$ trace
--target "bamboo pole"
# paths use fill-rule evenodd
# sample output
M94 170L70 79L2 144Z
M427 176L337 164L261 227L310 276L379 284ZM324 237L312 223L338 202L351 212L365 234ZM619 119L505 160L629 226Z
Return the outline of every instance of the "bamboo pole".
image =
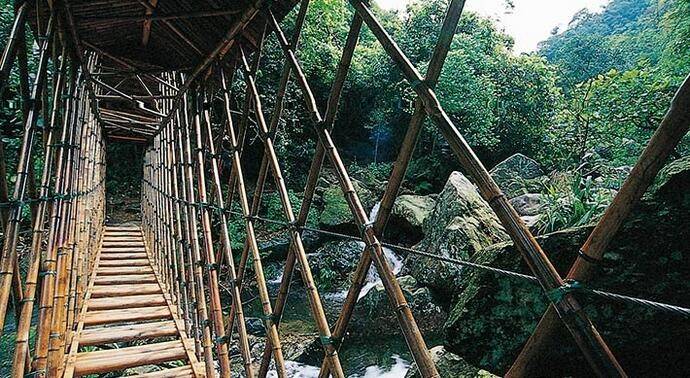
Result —
M29 336L39 270L44 228L45 215L48 205L48 201L41 201L38 205L37 214L33 221L31 250L29 266L27 271L26 284L19 322L17 329L16 343L13 360L13 377L23 377L29 355ZM51 113L44 158L44 162L40 188L40 197L45 199L49 195L50 181L52 175L54 148L53 149L54 134L58 120L58 114L60 110L64 84L63 78L65 74L67 63L66 51L63 49L61 56L60 66L54 87L53 103Z
M245 374L249 377L254 377L253 368L251 362L251 355L244 316L242 300L237 282L236 270L231 245L230 237L228 231L226 212L220 212L220 232L224 255L224 259L228 265L228 281L231 286L232 306L235 310L235 315L237 319L237 328L239 339L239 349L242 357ZM208 120L206 123L206 141L211 154L212 175L214 184L217 204L220 208L225 208L217 158L213 143L212 129ZM224 71L221 67L220 72L220 84L223 95L223 102L225 115L226 137L235 140L230 109L230 95ZM231 333L231 329L226 330L229 339Z
M589 281L596 272L596 262L601 260L609 244L644 193L653 181L673 150L687 133L690 125L690 77L689 75L678 89L665 116L624 183L591 233L581 249L581 253L567 274L567 278L583 282ZM525 376L535 374L540 367L540 360L539 356L558 329L559 321L554 306L550 306L540 321L518 357L509 371L508 376Z
M378 237L382 237L407 169L426 115L422 101L418 98L415 102L415 110L412 116L405 136L382 198L374 225L374 231ZM435 87L454 36L465 2L464 0L453 0L449 6L434 50L427 71L425 80L431 88ZM333 333L334 337L339 340L341 345L358 299L365 283L366 277L371 265L371 257L364 249L354 274L353 283L350 288L347 295ZM328 128L332 127L340 91L336 90L336 94L331 96L325 123ZM348 67L352 52L343 52L344 59L348 63L340 65ZM327 366L323 363L319 376L325 378L328 374ZM355 25L358 31L362 23L358 16L359 23Z
M200 212L204 242L205 261L207 268L207 273L209 284L209 293L213 327L216 339L225 340L224 323L218 283L218 272L213 245L211 214L208 206L200 206ZM202 135L202 121L210 128L210 112L202 92L196 98L196 107L194 121L197 164L196 162L199 200L201 204L208 204L209 200L206 185L206 172ZM230 377L230 364L227 344L223 342L217 342L216 347L221 376Z
M277 331L277 327L272 318L273 312L271 306L270 299L266 283L262 264L255 233L252 213L249 205L240 158L238 142L231 124L231 116L226 119L232 149L233 171L236 177L237 191L245 223L246 233L246 242L248 249L252 254L253 261L260 301L261 301L267 337L271 342L277 372L279 377L285 377L286 373L279 336ZM230 311L229 324L237 313L237 303L234 301ZM247 261L247 257L243 254L240 264ZM238 275L238 279L240 283L242 278Z
M197 288L197 294L196 299L198 316L203 337L202 345L207 376L213 376L214 372L213 363L213 356L211 336L209 325L209 318L207 313L206 300L204 289L205 287L203 277L202 261L197 230L198 230L197 215L196 207L190 206L189 211L189 222L191 234L191 244L192 260L194 275L194 282ZM196 197L194 191L193 166L191 142L191 130L186 124L188 118L185 114L183 118L183 139L185 147L185 154L186 164L185 175L188 185L187 200L192 204L196 203ZM183 99L183 112L188 109L186 96ZM192 123L198 122L198 114L193 114Z
M343 193L357 224L362 231L363 242L368 245L385 289L396 313L404 336L422 375L426 377L439 377L438 373L427 349L425 343L413 317L410 309L399 285L387 262L380 243L376 236L366 213L353 186L346 169L342 162L328 130L323 127L323 121L317 108L313 94L294 53L290 47L275 17L269 12L267 16L270 25L276 34L280 45L298 80L298 84L303 93L308 111L309 111L320 141L325 147L328 157L336 171Z
M325 358L328 362L335 377L344 377L336 349L331 341L331 333L315 283L313 279L302 241L300 232L293 228L290 232L291 244L295 247L294 252L300 264L302 276L312 312L324 350ZM263 115L260 97L254 79L250 74L251 70L242 50L240 56L245 73L245 80L247 84L247 88L252 94L255 113L257 117L257 128L264 145L264 154L267 158L272 172L281 202L284 214L288 223L294 224L296 220L292 208L284 178L274 148L272 138Z
M64 215L66 211L66 205L64 197L68 192L68 174L71 163L71 151L75 136L81 102L77 100L83 92L83 87L76 84L80 82L80 77L73 71L70 80L71 95L66 101L67 105L63 121L63 125L60 145L57 150L56 178L54 184L54 192L57 196L51 208L51 214L47 240L46 255L41 263L41 274L43 278L41 285L41 295L39 307L38 322L35 351L36 358L34 370L44 377L47 363L50 331L54 309L53 294L55 289L58 253L58 242L64 223Z
M46 38L41 45L36 77L31 96L32 101L27 118L24 123L24 131L17 169L17 176L13 196L14 205L10 211L10 215L5 232L5 238L0 266L0 336L4 325L9 295L10 295L17 257L18 230L22 217L23 202L25 199L29 166L32 159L33 146L35 137L38 108L38 98L45 80L49 55L49 42L53 27L52 17L47 28Z
M16 10L13 24L9 34L8 39L2 54L0 57L0 96L2 96L9 81L9 76L13 61L16 55L18 46L24 35L25 22L28 11L28 1L23 1Z
M350 0L351 3L390 56L399 67L417 94L424 102L431 119L437 124L459 161L473 178L485 200L490 204L518 249L546 292L560 289L565 284L536 241L472 150L439 104L434 92L423 80L420 75L380 24L367 5L360 0ZM624 371L577 301L571 293L567 293L563 299L554 304L558 307L558 311L595 373L601 375L625 376Z

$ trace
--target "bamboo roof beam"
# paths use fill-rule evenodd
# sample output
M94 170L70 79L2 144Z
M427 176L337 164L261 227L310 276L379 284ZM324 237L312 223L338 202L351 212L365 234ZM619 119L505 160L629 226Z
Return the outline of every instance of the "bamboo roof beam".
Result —
M264 4L264 0L254 0L251 5L247 6L238 16L236 21L230 27L223 38L218 44L193 70L185 79L174 100L173 105L168 114L160 121L159 131L173 118L175 110L178 108L183 97L197 78L207 70L215 60L225 54L235 42L235 39L238 35L245 27L258 13L260 9Z
M232 15L242 12L240 8L234 8L232 9L220 9L204 10L170 14L153 14L141 16L107 16L103 17L95 16L82 17L77 19L80 25L92 26L103 25L109 25L113 23L128 22L138 22L147 20L156 21L188 20L198 18L205 18Z
M152 21L150 17L153 14L158 3L158 0L147 0L145 1L140 1L140 3L145 3L146 5L145 16L143 21L142 40L142 46L146 47L148 45L151 33Z

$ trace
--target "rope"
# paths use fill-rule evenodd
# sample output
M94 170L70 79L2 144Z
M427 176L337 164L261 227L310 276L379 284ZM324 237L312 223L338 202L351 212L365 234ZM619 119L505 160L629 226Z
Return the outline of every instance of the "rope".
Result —
M581 293L607 300L643 307L652 310L690 319L690 308L630 296L587 287L582 282L567 280L564 285L546 293L547 298L552 302L559 302L567 293ZM416 249L385 242L380 242L382 246L392 249L436 260L496 274L497 276L526 281L535 285L539 285L538 279L534 276L455 258L437 255ZM324 235L347 240L362 241L361 237L305 226L300 227L289 222L254 216L245 216L240 212L205 203L202 204L182 201L191 206L202 206L217 212L224 212L231 215L239 216L245 219L256 220L266 223L278 225L288 228L294 228L317 233ZM154 190L170 200L181 201L156 187L144 178L144 182Z
M51 202L57 200L68 200L78 198L89 194L98 189L105 181L105 179L101 179L98 183L91 188L87 190L78 192L74 192L69 194L56 194L34 198L19 200L12 200L5 202L0 202L0 208L16 208L25 207L25 206L42 202Z

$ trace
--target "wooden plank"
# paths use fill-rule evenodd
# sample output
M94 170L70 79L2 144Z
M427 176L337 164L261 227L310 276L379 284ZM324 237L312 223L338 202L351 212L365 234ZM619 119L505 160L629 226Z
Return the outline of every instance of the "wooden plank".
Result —
M176 368L162 370L133 376L130 376L130 378L175 378L194 377L194 373L190 365Z
M119 296L138 295L158 294L162 294L161 287L157 284L122 285L94 286L91 293L91 298L115 297Z
M128 368L139 366L160 364L166 362L186 359L186 353L180 341L176 340L174 341L124 348L115 351L109 350L81 353L77 355L75 366L75 375L82 375L95 374L122 370Z
M104 244L110 243L113 242L142 242L142 240L141 236L105 236L103 240Z
M152 274L142 274L140 275L135 275L113 276L104 276L96 277L95 283L96 285L125 284L143 284L156 283L157 281L156 277Z
M146 266L150 265L149 259L115 259L113 260L105 260L100 262L99 267L115 267L136 266Z
M163 306L167 304L165 299L162 294L148 294L146 295L134 295L118 297L110 297L94 298L90 300L88 306L91 311L115 309L137 308L142 307Z
M134 259L148 259L148 255L145 253L121 253L113 252L115 253L111 253L103 254L101 257L101 262L108 260Z
M139 240L140 241L113 241L103 242L103 247L105 248L120 247L143 247L143 241Z
M186 329L178 313L178 308L173 304L169 293L164 291L163 295L166 300L169 310L173 315L173 319L175 323L182 342L187 354L187 358L191 365L194 377L205 377L205 368L203 364L200 364L195 353L195 349L193 341L187 336ZM159 278L159 283L162 288L163 286L160 282L160 274L157 267L153 266L157 278Z
M145 248L143 246L135 247L126 247L113 246L109 247L104 247L102 251L102 253L106 254L113 253L141 253L145 252Z
M172 314L167 306L155 306L157 307L142 308L95 311L91 311L87 312L84 318L84 324L89 326L115 323L122 322L143 321L147 320L172 319Z
M91 328L82 331L80 342L81 346L90 346L107 344L157 338L174 336L178 335L177 327L173 321L163 321L159 322L148 323L118 326Z
M111 275L131 275L152 274L153 272L150 266L148 267L109 267L99 268L96 273L100 276Z
M140 232L141 230L140 226L106 226L105 232L121 231Z

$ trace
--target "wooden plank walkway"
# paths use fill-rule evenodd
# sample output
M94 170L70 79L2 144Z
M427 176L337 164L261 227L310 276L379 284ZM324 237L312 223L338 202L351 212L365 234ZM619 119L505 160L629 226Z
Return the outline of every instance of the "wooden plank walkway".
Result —
M76 332L66 360L65 377L80 376L92 374L117 373L130 368L164 364L170 368L139 375L138 377L205 377L204 368L195 355L193 341L187 337L183 323L162 284L149 258L140 228L135 226L106 226L101 248L95 264L96 273L90 282Z

